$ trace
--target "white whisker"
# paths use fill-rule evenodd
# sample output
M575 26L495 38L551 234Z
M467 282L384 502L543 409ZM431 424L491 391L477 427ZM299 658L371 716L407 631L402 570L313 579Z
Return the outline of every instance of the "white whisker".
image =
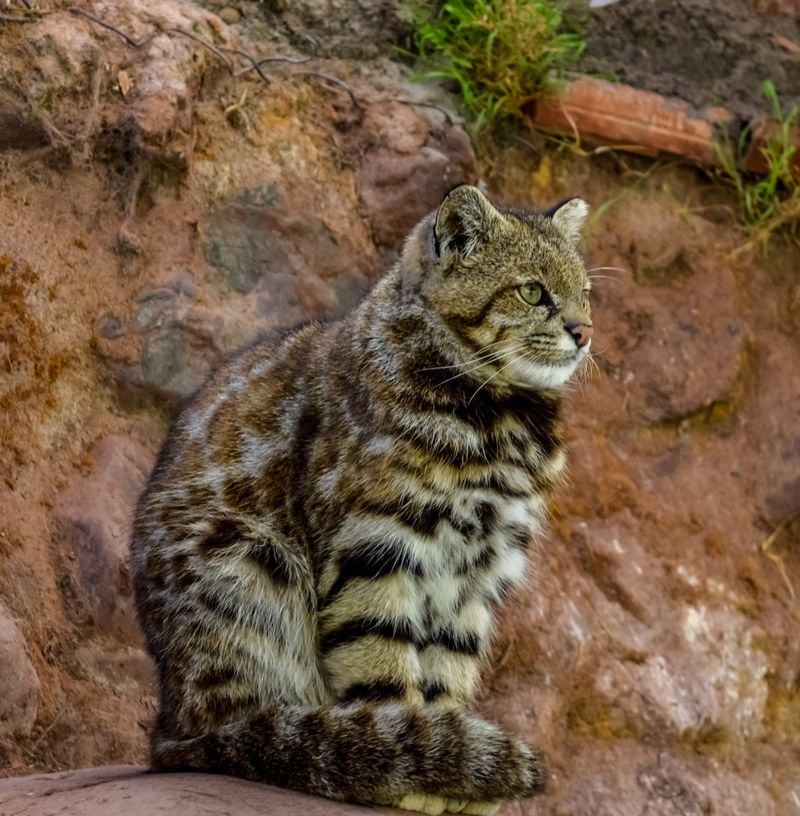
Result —
M477 365L471 368L461 372L437 384L437 387L440 386L457 378L471 373L478 370L491 363L497 362L508 357L511 353L517 353L523 346L522 344L517 347L507 350L501 350L495 353L490 359L482 361Z
M627 273L630 271L622 267L608 266L602 266L588 269L587 272L588 273L600 271L618 271Z
M462 362L450 365L422 368L417 371L428 371L448 369L457 368L477 362L480 360L492 357L497 352L490 350L492 346L505 342L505 340L503 340L490 344L482 349L474 356Z
M469 405L479 391L506 368L516 362L527 357L533 353L533 351L528 351L511 360L500 368L500 369L484 381L472 395L467 403Z

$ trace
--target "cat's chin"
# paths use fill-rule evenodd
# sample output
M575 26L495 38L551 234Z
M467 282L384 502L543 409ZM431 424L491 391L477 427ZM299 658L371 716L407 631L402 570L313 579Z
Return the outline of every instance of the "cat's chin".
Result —
M507 379L512 387L539 390L561 389L570 379L585 356L582 352L561 363L542 363L523 359L514 363Z

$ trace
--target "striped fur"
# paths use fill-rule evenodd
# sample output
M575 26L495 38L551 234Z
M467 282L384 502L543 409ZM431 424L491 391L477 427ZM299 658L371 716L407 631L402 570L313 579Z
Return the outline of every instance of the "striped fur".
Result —
M525 574L526 551L544 516L545 498L564 465L558 390L588 353L564 326L589 323L587 275L575 246L586 205L575 199L549 215L496 209L473 187L460 187L414 230L398 265L348 317L326 325L313 325L259 342L218 370L175 423L138 507L132 544L138 612L160 678L161 705L151 747L154 768L217 771L342 799L440 812L445 809L484 814L494 800L528 796L543 788L544 776L538 755L516 738L465 713L477 691L492 632L493 609ZM532 305L520 297L519 285L531 282L545 287L541 303Z

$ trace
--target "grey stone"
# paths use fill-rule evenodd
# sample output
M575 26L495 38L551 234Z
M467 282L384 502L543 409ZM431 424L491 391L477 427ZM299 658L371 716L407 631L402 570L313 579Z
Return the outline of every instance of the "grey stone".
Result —
M193 394L204 381L219 355L206 339L194 334L178 323L173 323L155 330L147 335L142 346L140 359L142 383L146 388L168 399L182 400Z
M299 210L296 203L292 206L286 205L273 184L241 191L211 214L204 228L206 259L229 289L240 295L255 295L255 312L267 319L264 328L291 326L308 319L335 314L352 305L365 291L364 259L355 256L355 248L347 237L334 234L330 227L313 212Z
M253 291L268 271L291 271L292 264L286 242L271 230L262 215L256 210L233 206L232 211L218 213L209 224L206 235L206 260L218 270L229 287L240 294L246 294Z

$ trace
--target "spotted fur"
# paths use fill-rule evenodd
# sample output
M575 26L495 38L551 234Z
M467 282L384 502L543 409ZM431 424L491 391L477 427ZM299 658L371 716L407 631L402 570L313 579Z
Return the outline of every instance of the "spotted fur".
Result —
M152 740L152 764L159 770L193 769L231 774L339 799L437 811L491 812L496 800L529 796L544 787L540 757L514 735L468 714L490 646L494 608L525 575L528 545L543 520L546 496L564 465L558 391L585 357L589 347L574 326L590 327L587 274L576 248L587 205L576 198L547 214L495 209L475 187L458 187L411 234L399 263L347 318L264 339L221 367L185 409L171 431L138 507L132 543L138 612L160 680L160 708ZM533 305L519 295L526 282L542 286L541 302Z

